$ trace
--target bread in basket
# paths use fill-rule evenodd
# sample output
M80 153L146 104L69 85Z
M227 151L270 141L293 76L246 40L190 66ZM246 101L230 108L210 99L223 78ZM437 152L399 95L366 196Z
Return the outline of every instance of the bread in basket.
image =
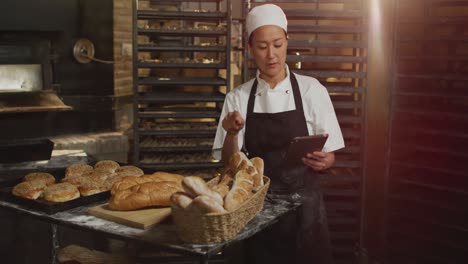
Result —
M211 244L224 242L234 238L250 220L251 220L263 209L264 200L270 184L270 179L263 175L264 184L235 210L222 213L214 213L202 214L192 211L188 211L176 206L172 206L172 218L175 225L178 236L185 242L196 244ZM221 177L217 176L208 182L208 186L213 187L219 183Z

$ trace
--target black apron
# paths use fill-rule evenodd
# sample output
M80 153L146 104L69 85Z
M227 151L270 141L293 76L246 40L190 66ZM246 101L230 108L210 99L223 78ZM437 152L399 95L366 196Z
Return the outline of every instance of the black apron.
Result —
M290 214L283 217L277 224L253 237L246 242L245 263L332 263L331 252L327 221L322 196L317 183L317 174L311 169L304 165L288 167L282 163L290 142L293 137L308 135L308 131L298 84L294 74L290 71L290 78L296 109L289 111L277 113L253 113L257 84L257 80L254 81L248 102L245 131L245 141L243 149L249 157L260 157L264 160L265 168L264 175L268 176L271 180L269 195L276 195L282 198L299 200L302 204L296 215Z

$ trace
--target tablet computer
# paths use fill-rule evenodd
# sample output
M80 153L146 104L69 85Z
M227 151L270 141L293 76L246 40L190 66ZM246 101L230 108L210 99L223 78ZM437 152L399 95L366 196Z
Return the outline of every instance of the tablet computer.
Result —
M285 157L287 165L296 165L303 164L302 159L307 153L311 153L315 151L321 151L325 143L328 138L328 134L320 134L320 135L296 137L291 140L288 151Z

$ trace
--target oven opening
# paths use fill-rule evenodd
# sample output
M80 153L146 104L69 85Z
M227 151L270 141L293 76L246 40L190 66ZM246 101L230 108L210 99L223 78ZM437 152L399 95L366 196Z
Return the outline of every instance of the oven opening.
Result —
M43 90L42 69L42 65L38 64L13 64L11 65L0 65L0 93L17 92L30 92Z
M0 34L0 114L5 113L40 112L58 111L71 110L72 108L64 104L57 94L59 85L57 82L58 78L54 70L54 66L59 58L52 52L52 41L44 37L38 37L34 34L24 32L20 34Z

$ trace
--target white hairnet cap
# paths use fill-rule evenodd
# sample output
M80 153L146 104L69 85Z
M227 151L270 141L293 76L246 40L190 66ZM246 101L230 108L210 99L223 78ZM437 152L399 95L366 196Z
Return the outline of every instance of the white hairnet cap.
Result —
M247 16L246 21L246 25L248 36L249 37L254 30L262 26L269 25L274 25L282 28L287 33L287 21L286 16L282 9L278 6L273 4L265 4L263 5L257 6L251 9Z

